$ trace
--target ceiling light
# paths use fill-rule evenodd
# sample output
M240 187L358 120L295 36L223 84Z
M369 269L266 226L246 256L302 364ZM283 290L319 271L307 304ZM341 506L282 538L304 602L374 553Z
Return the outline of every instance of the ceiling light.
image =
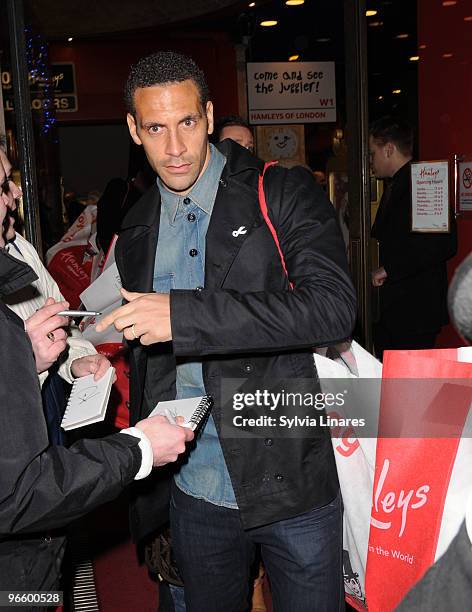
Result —
M265 21L261 21L260 24L263 27L272 27L277 25L279 21L275 20L263 20Z
M289 61L294 61L298 60L300 56L298 55L300 54L294 54L289 57Z
M464 21L469 22L471 22L472 20L472 15L470 15L465 17L464 16Z
M377 15L378 11L376 10L366 10L366 17L371 17Z
M411 56L410 58L409 56L409 61L410 61L414 62L419 61L420 57L418 56Z
M315 39L315 41L321 43L330 42L331 39L326 37L322 38L319 38Z
M396 90L392 90L392 94L399 94L401 93L401 89L394 89Z
M396 39L405 39L409 38L409 34L407 33L402 33L395 36Z
M381 21L373 21L368 23L369 27L379 27L383 25L383 22Z
M74 41L73 40L73 37L68 37L67 41L70 42Z
M289 6L296 6L304 4L305 0L286 0L285 4Z
M448 6L452 6L457 4L457 0L444 0L442 3L442 5L446 7Z
M248 6L251 8L255 7L256 3L254 2L250 2Z
M382 100L385 98L381 95L377 97L377 100L381 101Z
M419 49L426 49L427 47L427 45L423 44L421 45L419 45Z
M451 58L453 57L453 53L446 53L442 54L442 57L448 59L446 58Z

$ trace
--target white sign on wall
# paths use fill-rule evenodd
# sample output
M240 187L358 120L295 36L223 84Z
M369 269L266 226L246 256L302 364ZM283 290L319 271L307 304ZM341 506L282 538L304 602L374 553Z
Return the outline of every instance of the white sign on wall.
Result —
M254 125L285 123L303 123L336 122L335 62L259 62L247 64L247 73L249 117L249 122Z
M472 211L472 160L460 162L458 165L458 175L459 209L461 211Z
M449 166L448 161L432 161L411 163L412 205L412 231L425 232L449 232Z

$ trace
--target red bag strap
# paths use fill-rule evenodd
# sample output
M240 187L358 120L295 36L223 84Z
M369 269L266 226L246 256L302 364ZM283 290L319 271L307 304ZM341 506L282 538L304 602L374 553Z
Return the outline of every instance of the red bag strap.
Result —
M288 272L286 266L285 259L282 251L280 245L277 233L269 217L268 208L263 185L264 176L268 168L279 163L276 161L265 162L262 174L259 175L258 186L259 203L262 215L268 228L270 231L277 248L282 266L286 276L288 277ZM292 290L293 288L293 284L289 279L289 285Z

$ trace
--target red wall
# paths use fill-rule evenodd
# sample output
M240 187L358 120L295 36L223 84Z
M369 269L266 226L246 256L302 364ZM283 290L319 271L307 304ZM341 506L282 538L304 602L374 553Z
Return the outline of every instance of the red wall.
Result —
M472 1L459 1L455 6L443 7L441 0L418 0L418 46L426 45L426 49L419 49L419 131L420 159L451 159L454 154L472 154L472 21L464 21L464 17L472 14ZM450 276L467 254L472 251L472 213L468 213L458 219L458 255L450 262L449 269ZM443 331L439 340L440 346L457 346L464 343L449 325ZM443 53L453 53L452 58L442 58ZM451 199L452 207L455 202Z
M124 84L131 64L136 62L140 57L158 50L170 49L190 55L205 72L214 104L216 116L238 112L236 61L233 45L227 36L217 33L211 33L205 35L165 38L160 34L153 37L138 37L125 40L98 41L73 41L69 43L50 43L50 62L73 62L75 66L76 83L78 98L78 112L57 113L58 122L111 122L125 119L125 109L122 101Z

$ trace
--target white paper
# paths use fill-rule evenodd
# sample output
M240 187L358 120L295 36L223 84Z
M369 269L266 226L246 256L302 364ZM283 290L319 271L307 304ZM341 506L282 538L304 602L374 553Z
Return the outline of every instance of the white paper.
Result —
M121 298L120 299L102 310L102 315L95 317L87 317L82 324L81 322L80 328L83 337L95 346L107 343L119 343L123 342L123 334L115 329L114 325L110 325L107 329L99 333L96 330L96 324L111 312L122 305Z
M110 266L86 289L80 295L81 301L88 310L96 310L102 312L111 305L117 302L121 305L122 297L120 291L122 285L119 273L115 262Z
M411 163L412 207L412 231L437 232L449 232L449 178L447 161L433 161Z

